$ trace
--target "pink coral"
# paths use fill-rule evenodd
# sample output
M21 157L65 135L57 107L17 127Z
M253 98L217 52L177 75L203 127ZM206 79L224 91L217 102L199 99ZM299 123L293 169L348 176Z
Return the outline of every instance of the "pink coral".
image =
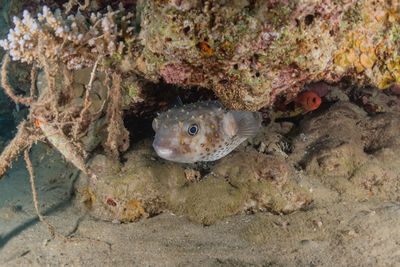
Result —
M165 64L163 69L162 69L160 73L161 75L167 83L176 84L184 84L188 77L189 77L191 69L182 65L180 65L169 62L169 63Z

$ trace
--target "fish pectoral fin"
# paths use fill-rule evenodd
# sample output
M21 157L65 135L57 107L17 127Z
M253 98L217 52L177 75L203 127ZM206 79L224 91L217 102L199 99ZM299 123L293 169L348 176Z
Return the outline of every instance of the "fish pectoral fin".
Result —
M243 137L254 137L258 132L261 125L262 119L261 113L259 112L243 111L230 111L230 112L233 116L234 117L238 127L237 135Z

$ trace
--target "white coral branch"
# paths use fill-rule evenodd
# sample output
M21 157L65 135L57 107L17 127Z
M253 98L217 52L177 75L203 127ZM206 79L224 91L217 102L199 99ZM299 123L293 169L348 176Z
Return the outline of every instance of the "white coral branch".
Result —
M58 9L53 14L47 6L43 6L42 13L37 14L37 19L33 18L29 11L24 11L22 20L17 17L13 18L15 26L9 33L6 39L0 41L0 46L9 51L13 60L18 60L23 62L32 63L35 61L41 62L38 47L39 40L42 42L45 48L44 52L45 58L51 62L55 62L60 60L64 63L71 69L77 69L93 65L99 55L104 57L111 56L116 52L116 45L123 36L122 32L118 30L118 26L116 22L117 16L121 16L128 26L132 26L133 20L131 22L132 14L122 15L122 10L112 11L110 10L104 14L99 13L91 15L88 21L79 11L74 15L70 15L65 18Z

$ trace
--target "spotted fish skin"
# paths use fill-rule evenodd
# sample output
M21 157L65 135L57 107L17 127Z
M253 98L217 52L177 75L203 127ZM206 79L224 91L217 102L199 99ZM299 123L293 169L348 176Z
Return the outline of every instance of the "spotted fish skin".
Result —
M220 101L204 101L173 108L161 114L153 120L153 128L156 133L153 146L157 154L162 158L172 161L184 163L192 163L200 161L212 161L220 159L236 148L237 146L248 138L256 135L261 125L261 116L259 112L229 110Z

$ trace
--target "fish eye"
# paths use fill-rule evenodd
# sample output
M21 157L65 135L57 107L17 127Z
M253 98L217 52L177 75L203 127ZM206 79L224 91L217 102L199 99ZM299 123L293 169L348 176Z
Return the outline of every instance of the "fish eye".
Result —
M315 103L316 102L316 98L315 97L311 100Z
M191 136L193 136L197 134L198 132L198 126L197 124L193 124L189 126L188 130L188 134Z

